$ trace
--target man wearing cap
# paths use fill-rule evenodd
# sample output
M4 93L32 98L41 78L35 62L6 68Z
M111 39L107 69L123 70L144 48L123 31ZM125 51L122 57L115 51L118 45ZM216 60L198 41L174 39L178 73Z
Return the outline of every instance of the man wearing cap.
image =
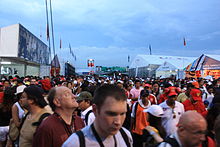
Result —
M143 110L149 108L151 105L151 103L148 98L149 98L149 91L147 90L142 90L140 93L140 99L132 105L131 122L131 126L132 134L134 142L134 147L138 147L143 146L143 144L145 141L145 139L143 135L143 129L149 124L147 120L146 121L147 115L147 113L145 112L143 112Z
M92 110L92 101L93 97L92 97L91 93L87 92L88 91L83 91L83 93L82 91L78 97L77 96L77 101L79 105L80 110L82 111L81 113L81 117L84 121L85 125L90 125L94 122L95 118L95 116Z
M190 98L183 102L184 107L185 111L191 110L195 110L196 111L204 116L206 116L207 112L207 109L206 111L205 106L203 102L202 103L201 92L199 89L192 89L190 92Z
M71 134L79 130L84 127L84 125L83 121L80 117L73 115L74 110L78 107L78 103L76 102L75 95L73 95L71 90L69 88L62 86L58 87L56 87L51 89L49 93L48 98L49 104L54 112L54 114L50 115L48 118L43 121L37 130L33 140L33 147L60 147L67 139Z
M165 129L167 135L171 135L173 133L177 130L177 128L176 126L178 122L180 117L184 112L184 106L180 102L176 101L177 95L176 88L174 87L169 87L168 95L168 99L159 105L163 108L164 114L162 117L162 124Z

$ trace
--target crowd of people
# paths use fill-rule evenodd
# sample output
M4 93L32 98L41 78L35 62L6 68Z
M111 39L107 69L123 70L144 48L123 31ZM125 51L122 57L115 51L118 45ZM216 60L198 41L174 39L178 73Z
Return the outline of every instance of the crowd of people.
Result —
M57 76L52 78L48 77L43 78L31 76L21 77L18 76L14 77L3 77L0 81L0 147L50 147L91 147L107 146L124 147L151 147L155 146L164 147L220 147L220 79L208 80L200 78L191 78L181 79L168 78L164 79L138 78L130 78L126 76L120 77L76 76L67 77L63 76Z

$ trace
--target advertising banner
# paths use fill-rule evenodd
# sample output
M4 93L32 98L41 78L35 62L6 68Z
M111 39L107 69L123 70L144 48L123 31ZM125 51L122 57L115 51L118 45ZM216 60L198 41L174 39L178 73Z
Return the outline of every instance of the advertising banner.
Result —
M20 24L19 31L19 35L18 52L18 57L41 64L49 64L49 50L46 44L45 44L39 39L31 33L21 25Z

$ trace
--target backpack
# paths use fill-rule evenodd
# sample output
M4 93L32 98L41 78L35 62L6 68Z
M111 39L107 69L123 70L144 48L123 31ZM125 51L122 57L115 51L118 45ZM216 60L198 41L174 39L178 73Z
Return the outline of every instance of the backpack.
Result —
M21 129L23 124L26 119L26 118L29 113L29 112L25 115L26 116L22 118L21 123L19 127L16 126L12 118L10 121L9 128L9 137L11 141L17 141L15 140L19 137L20 133L20 129Z
M21 123L21 124L19 128L17 127L16 126L13 120L12 119L10 120L9 129L9 137L12 141L16 141L16 140L19 136L20 135L20 131L24 123L24 122L26 119L29 113L29 111L22 120ZM50 113L46 113L42 114L37 122L32 123L33 126L37 126L38 127L44 119L50 115Z
M80 147L86 147L85 144L85 137L82 131L80 130L76 132L76 133L79 138ZM124 130L122 128L119 130L127 146L127 147L131 147L131 145L130 145L128 137Z
M88 120L89 114L93 112L94 111L90 110L86 113L85 118L85 122L87 126L88 124Z

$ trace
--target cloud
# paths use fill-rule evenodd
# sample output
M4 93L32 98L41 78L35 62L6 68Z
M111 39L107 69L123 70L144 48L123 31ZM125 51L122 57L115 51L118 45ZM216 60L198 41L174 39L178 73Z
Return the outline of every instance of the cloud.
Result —
M195 0L168 0L164 1L144 0L58 0L52 1L55 37L55 44L58 48L60 36L62 38L64 49L70 42L73 47L78 59L76 63L73 61L77 66L86 66L86 60L89 58L94 58L97 64L114 65L126 65L127 57L129 53L132 57L138 54L148 54L148 44L152 45L153 54L168 55L196 56L206 51L200 49L205 48L218 51L220 43L218 43L220 28L220 17L217 13L220 7L220 0L207 1ZM45 1L33 0L0 0L0 18L1 26L20 22L23 25L37 36L41 33L44 37L43 40L45 41L46 20ZM60 53L68 60L72 60L68 53L68 48ZM187 43L187 48L183 48L183 37L186 37Z

